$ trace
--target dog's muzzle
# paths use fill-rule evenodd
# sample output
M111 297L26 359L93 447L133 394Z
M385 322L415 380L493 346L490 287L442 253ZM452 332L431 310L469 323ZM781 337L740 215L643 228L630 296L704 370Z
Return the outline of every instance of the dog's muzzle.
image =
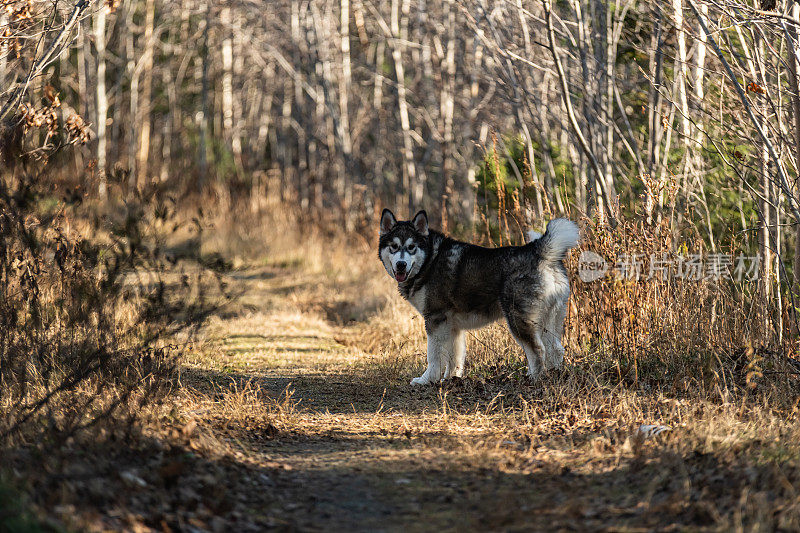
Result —
M407 264L401 261L396 263L395 268L395 277L398 282L403 282L407 279L408 275L407 268Z

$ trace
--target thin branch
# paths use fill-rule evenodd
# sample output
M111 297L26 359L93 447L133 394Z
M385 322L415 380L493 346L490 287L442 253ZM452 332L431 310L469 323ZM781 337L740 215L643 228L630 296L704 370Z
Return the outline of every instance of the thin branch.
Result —
M786 197L790 208L796 220L800 221L800 211L790 187L782 165L773 145L763 129L747 99L746 95L734 73L699 12L693 0L687 0L687 2L695 14L700 24L707 35L709 43L711 44L724 67L728 77L733 84L743 105L766 147L780 179L780 185Z
M75 5L69 18L64 25L61 30L45 53L32 65L24 83L15 89L0 112L0 122L2 122L16 107L26 92L31 80L43 72L52 62L56 60L63 50L61 47L75 24L80 18L83 13L91 4L91 0L79 0Z
M600 166L579 126L569 95L569 90L562 64L556 48L555 38L552 21L552 13L550 4L550 0L543 0L546 16L548 39L561 86L562 96L573 131L578 139L582 149L587 157L590 161L597 176L597 180L600 184L601 196L612 228L617 226L617 222L612 212L610 201L609 194L606 188L606 179Z

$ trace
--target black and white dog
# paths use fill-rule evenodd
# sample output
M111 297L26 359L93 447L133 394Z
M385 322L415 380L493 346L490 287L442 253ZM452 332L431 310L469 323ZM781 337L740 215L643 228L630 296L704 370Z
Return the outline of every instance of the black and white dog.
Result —
M579 234L576 224L566 219L555 219L548 224L545 235L530 233L531 242L522 246L487 248L455 240L429 228L426 211L419 211L411 221L398 221L390 210L384 208L380 223L379 256L386 270L398 283L399 292L423 315L427 337L427 368L422 376L412 379L411 384L423 385L463 374L466 352L465 330L480 328L504 316L512 334L527 356L529 375L535 378L544 370L562 366L564 352L561 339L570 287L563 260L567 251L577 245Z

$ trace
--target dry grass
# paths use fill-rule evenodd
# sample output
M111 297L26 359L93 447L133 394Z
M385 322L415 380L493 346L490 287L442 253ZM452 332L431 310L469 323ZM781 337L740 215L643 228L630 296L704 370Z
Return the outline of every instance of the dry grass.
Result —
M157 202L148 203L149 198L132 198L123 209L112 210L110 215L80 202L59 201L57 188L41 176L0 177L0 356L0 408L5 416L0 419L0 446L39 446L51 449L78 433L98 425L123 425L134 422L142 405L162 398L174 367L173 352L164 341L171 333L194 322L187 310L193 307L199 319L205 307L193 305L182 286L175 290L162 283L163 261L158 258L158 238L153 227L160 219Z
M268 254L253 260L271 273L268 279L250 280L249 298L260 298L263 306L209 327L211 352L196 368L217 369L236 361L237 374L215 392L222 399L209 403L203 419L229 436L231 426L270 428L267 433L237 429L237 453L279 463L305 482L304 491L290 493L299 509L312 514L305 523L294 510L281 510L289 523L353 525L348 518L309 511L333 474L349 472L355 478L335 492L345 510L351 501L342 493L364 482L402 512L391 512L394 526L452 524L456 516L471 528L587 528L792 529L800 527L797 487L800 480L799 425L796 420L796 379L774 347L745 343L756 336L741 328L746 316L729 298L731 289L707 284L690 286L606 281L589 286L576 280L568 325L567 367L532 384L525 376L524 356L502 326L496 325L469 335L466 378L418 390L406 384L424 368L425 337L420 317L397 294L367 241L358 237L326 236L308 227L301 234L293 224L270 221L264 225ZM587 244L600 251L612 246L661 251L672 243L642 234L643 229L627 225L615 235L595 229ZM246 347L212 340L241 333L263 335L263 345ZM644 423L671 427L658 437L646 437L639 429ZM376 524L382 506L357 514L361 524ZM471 510L461 517L450 503L455 498L467 498ZM404 497L421 503L413 512L402 505ZM285 343L288 332L299 333L299 343Z
M106 493L121 483L137 487L98 504L78 491L62 508L80 518L72 524L93 530L180 527L188 522L201 529L250 528L388 530L472 529L477 530L794 530L800 528L800 425L797 421L797 379L782 365L775 346L740 344L745 334L731 330L743 318L719 299L713 328L700 323L717 287L669 287L606 282L584 287L576 280L568 324L567 367L533 383L526 379L524 358L503 327L496 325L469 335L466 376L440 385L413 389L407 382L424 368L425 338L421 320L401 298L377 259L371 242L358 236L324 235L317 229L288 221L240 216L206 231L200 243L202 255L221 257L232 266L221 278L240 298L208 321L184 356L174 394L143 430L137 452L114 456L112 464L117 473L104 481ZM670 426L670 430L652 438L639 431L642 424ZM643 229L628 227L606 244L634 238ZM692 328L681 330L680 317L695 321ZM602 250L601 234L587 243Z

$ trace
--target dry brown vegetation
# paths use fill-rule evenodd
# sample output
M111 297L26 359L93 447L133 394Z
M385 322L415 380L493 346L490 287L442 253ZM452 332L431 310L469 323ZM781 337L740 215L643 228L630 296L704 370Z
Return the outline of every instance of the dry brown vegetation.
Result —
M219 311L189 343L169 398L137 426L137 434L96 444L85 438L68 442L58 456L40 458L46 468L31 476L24 450L15 456L18 476L10 480L28 486L36 510L76 528L145 530L226 529L335 529L618 530L792 530L800 528L797 381L789 349L763 348L757 333L741 329L746 310L729 301L735 288L702 283L601 281L585 285L575 277L567 329L567 366L534 383L524 377L524 357L500 324L469 335L466 377L432 387L412 388L407 382L424 366L424 330L414 310L400 299L376 257L370 237L325 234L317 227L277 217L255 217L238 208L238 216L221 217L200 241L200 256L222 258L233 267L220 276L240 297ZM656 230L629 225L614 230L584 227L584 247L666 246ZM670 430L648 437L641 425L669 425Z

